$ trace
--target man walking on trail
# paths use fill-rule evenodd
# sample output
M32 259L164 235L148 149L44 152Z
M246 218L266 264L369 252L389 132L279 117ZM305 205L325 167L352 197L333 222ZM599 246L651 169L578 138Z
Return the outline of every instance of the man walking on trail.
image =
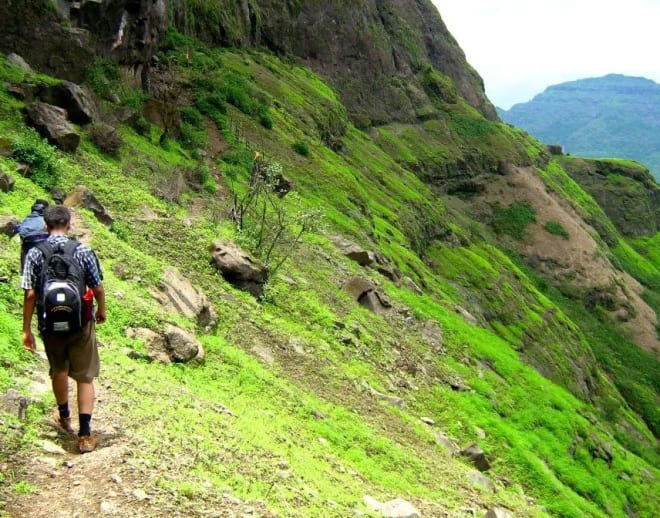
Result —
M59 412L57 421L68 433L73 434L68 401L68 376L76 381L79 418L78 446L81 453L92 452L97 444L91 433L91 421L95 398L93 381L99 372L99 359L95 334L95 321L102 324L106 319L105 293L102 282L102 272L95 254L89 247L68 239L67 234L71 226L71 214L65 206L48 206L44 212L44 219L49 236L46 241L31 249L26 257L20 286L25 290L23 314L23 345L28 351L35 352L35 338L31 329L32 316L36 307L38 313L39 329L49 363L52 386ZM52 272L51 266L55 254L67 249L72 251L70 259L88 289L81 304L81 314L78 326L60 322L53 324L48 321L49 315L46 309L48 300L44 293L47 275ZM64 304L64 295L56 292L56 301L62 301L59 310ZM92 294L97 303L96 317L94 320Z

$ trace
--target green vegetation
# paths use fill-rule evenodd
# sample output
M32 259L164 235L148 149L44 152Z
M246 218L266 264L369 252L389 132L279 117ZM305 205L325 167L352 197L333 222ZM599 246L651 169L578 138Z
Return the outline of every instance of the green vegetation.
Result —
M560 236L567 240L570 239L570 234L560 222L554 221L549 221L545 223L544 228L547 232L551 234Z
M456 108L418 126L392 125L378 128L375 139L353 128L333 91L310 71L256 51L210 49L173 31L161 58L176 76L190 80L190 106L181 106L181 137L160 146L161 129L120 127L124 143L113 158L84 143L74 156L50 149L49 161L59 164L56 185L66 190L85 183L108 208L116 220L110 230L81 210L81 221L104 265L110 320L98 330L103 347L104 381L113 395L99 404L141 429L139 435L126 426L122 436L144 488L154 493L154 505L168 502L185 515L219 507L225 490L286 516L347 516L364 509L363 496L408 498L427 516L457 513L466 507L508 507L520 515L577 517L636 516L651 518L658 512L658 362L522 265L511 250L502 250L488 228L444 203L421 179L448 178L457 162L470 171L494 171L504 162L535 164L546 183L588 219L603 218L598 231L621 244L615 257L648 286L657 281L660 253L655 238L626 243L595 202L554 161L545 165L542 146L504 124L487 121L458 98ZM19 344L22 296L18 287L18 242L0 235L0 275L9 278L0 285L0 389L28 393L26 370L36 365ZM29 407L25 421L7 417L0 426L0 463L12 466L0 472L0 501L33 489L14 457L34 454L53 398ZM274 270L262 301L232 287L209 265L208 244L218 239L233 239L258 253ZM165 311L154 297L166 266L174 266L204 292L220 316L218 328L205 334L188 318ZM144 361L145 344L126 336L127 328L161 329L172 322L197 334L207 352L204 361L186 365ZM463 447L476 440L487 453L497 493L477 489L468 483L472 467L447 453L436 441L440 431ZM16 178L15 190L0 194L0 215L23 215L35 197L48 197L42 186L15 174L16 157L0 158L0 167ZM328 239L338 233L372 250L403 275L400 284L346 259ZM343 292L340 286L357 275L381 285L394 307L384 316L368 311ZM496 207L492 228L520 240L537 215L529 203ZM17 102L0 89L0 136L17 143L25 134ZM189 3L189 23L198 29L205 16L229 16L212 0ZM224 147L216 157L202 159L192 150L207 145L211 128L221 133ZM98 92L116 80L112 66L98 62L91 80ZM272 189L284 173L295 189L281 198ZM433 87L450 87L445 78L433 76ZM401 398L402 404L392 406L382 395Z
M493 226L496 232L507 234L520 241L524 238L526 229L528 225L536 221L536 213L533 207L527 203L514 203L505 208L497 205L494 210Z

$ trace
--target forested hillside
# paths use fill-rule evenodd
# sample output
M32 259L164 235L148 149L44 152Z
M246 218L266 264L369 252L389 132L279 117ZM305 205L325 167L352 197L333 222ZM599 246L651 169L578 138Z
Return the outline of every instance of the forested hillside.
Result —
M644 165L622 160L595 161L551 154L544 144L496 118L480 82L430 2L292 2L209 0L83 2L79 12L64 2L40 1L0 8L1 50L18 54L0 58L0 450L0 513L13 517L52 515L332 517L364 516L472 516L655 517L660 510L660 379L657 313L660 308L660 266L657 185ZM73 236L95 249L104 268L109 320L97 326L102 364L93 423L99 446L83 456L52 419L53 401L43 355L32 355L21 347L20 241L11 230L38 197L69 206L74 214ZM61 116L57 133L34 121L42 106ZM47 60L36 47L55 49L70 40L69 52ZM325 41L312 36L336 25L343 36ZM346 55L354 67L376 55L371 72L346 66ZM388 75L388 88L378 92L372 84Z

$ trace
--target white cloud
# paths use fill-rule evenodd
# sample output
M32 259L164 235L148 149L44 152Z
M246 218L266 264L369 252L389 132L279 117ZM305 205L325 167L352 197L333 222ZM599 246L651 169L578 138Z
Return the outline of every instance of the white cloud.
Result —
M468 60L484 79L488 96L497 105L507 108L515 102L524 102L550 85L569 80L615 73L647 77L660 83L660 61L654 55L660 47L660 32L656 27L660 21L660 0L554 0L538 0L533 2L520 0L433 0L448 28L464 50Z

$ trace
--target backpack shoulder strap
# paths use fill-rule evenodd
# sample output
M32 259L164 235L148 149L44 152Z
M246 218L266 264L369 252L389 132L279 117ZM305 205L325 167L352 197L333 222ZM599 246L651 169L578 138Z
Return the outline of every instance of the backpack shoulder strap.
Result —
M69 239L63 246L63 251L65 255L68 255L73 256L74 253L80 244L77 240L73 239Z
M53 254L54 248L52 244L46 239L34 245L34 247L40 250L42 254L44 259L44 264L49 257Z

